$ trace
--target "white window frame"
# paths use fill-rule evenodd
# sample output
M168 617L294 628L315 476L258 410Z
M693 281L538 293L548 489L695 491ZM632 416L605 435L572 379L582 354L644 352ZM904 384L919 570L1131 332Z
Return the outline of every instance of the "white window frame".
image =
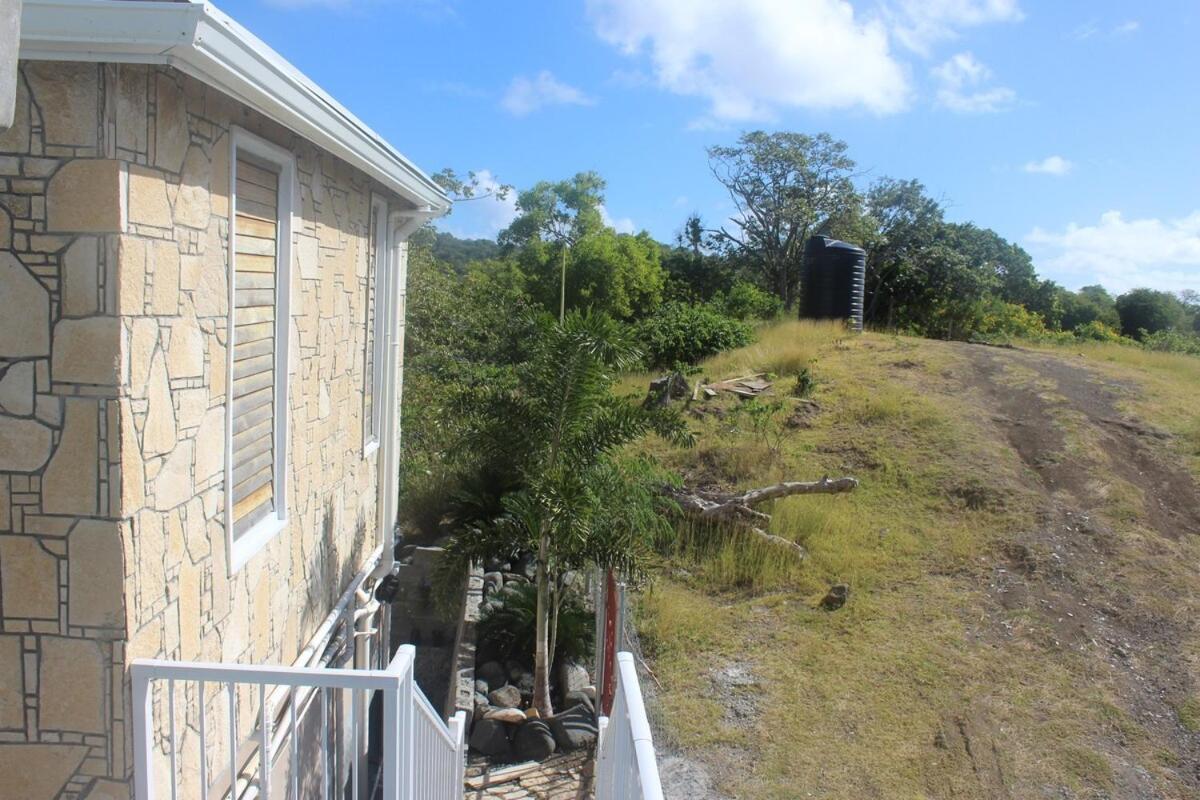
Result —
M228 573L231 577L287 525L287 483L289 416L288 411L290 299L296 170L295 154L239 127L231 128L229 179L228 292L224 490ZM234 316L235 311L237 162L240 153L279 169L275 284L276 288L274 363L273 492L274 512L235 538L232 515L233 427L232 400L235 335Z
M387 229L389 225L388 205L385 199L377 195L371 194L370 209L375 229L375 241L368 247L368 261L373 248L375 265L368 264L368 300L374 303L373 327L371 339L372 353L371 408L370 419L364 413L363 426L363 459L369 458L379 449L383 416L381 404L386 396L381 387L386 374L383 363L386 351L385 343L388 302L385 294L390 260L388 253L389 238ZM372 293L370 283L373 265L374 285ZM364 409L367 389L364 382ZM364 318L371 311L368 306ZM368 223L368 236L371 227Z

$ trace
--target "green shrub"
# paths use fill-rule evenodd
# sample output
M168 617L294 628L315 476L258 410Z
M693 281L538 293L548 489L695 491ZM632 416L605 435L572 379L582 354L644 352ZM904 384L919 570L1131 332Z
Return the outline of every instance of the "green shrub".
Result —
M765 291L750 282L739 280L733 284L726 293L718 292L711 301L712 305L726 316L739 320L755 319L768 320L776 318L783 310L782 301L775 295Z
M800 398L805 398L810 397L817 385L817 381L812 372L809 366L804 366L798 371L795 385L792 392L793 395Z
M1146 349L1155 351L1183 353L1193 355L1200 355L1200 336L1195 333L1172 330L1167 330L1148 333L1143 329L1141 339L1141 343Z
M1094 320L1087 323L1076 326L1073 332L1076 338L1081 340L1121 343L1129 341L1120 335L1119 331L1101 321Z
M514 659L528 666L533 653L536 634L536 587L531 583L508 583L496 597L502 603L497 607L485 606L477 626L479 645L481 651L498 660ZM593 655L595 618L587 612L578 596L570 591L565 591L559 613L554 661L560 664L563 658L584 664Z
M639 342L646 354L647 365L651 368L671 367L677 364L692 364L719 352L747 345L753 340L751 328L744 322L727 317L708 305L695 305L673 302L664 304L649 317L637 324L635 331Z

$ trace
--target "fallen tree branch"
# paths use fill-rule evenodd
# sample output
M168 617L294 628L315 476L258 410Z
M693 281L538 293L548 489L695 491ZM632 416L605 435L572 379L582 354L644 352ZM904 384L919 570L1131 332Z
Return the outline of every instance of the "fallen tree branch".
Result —
M739 493L714 492L682 488L664 487L663 492L677 502L683 516L703 521L729 523L734 527L749 531L771 543L792 549L802 557L807 553L799 544L767 532L753 523L769 523L771 516L751 507L767 501L800 494L834 494L852 491L860 485L856 478L848 476L834 479L825 477L818 481L808 482L788 481Z

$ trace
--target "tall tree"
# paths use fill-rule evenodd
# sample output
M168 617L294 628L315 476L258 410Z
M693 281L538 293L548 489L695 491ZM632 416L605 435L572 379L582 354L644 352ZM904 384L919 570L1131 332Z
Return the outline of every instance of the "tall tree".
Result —
M714 146L707 149L711 172L727 191L737 211L727 226L713 232L715 241L734 256L743 257L761 271L763 279L790 310L798 297L799 279L805 242L825 221L845 216L858 202L852 181L855 164L846 154L848 145L824 133L813 136L790 132L767 133L756 131L742 134L735 146Z
M1176 296L1168 292L1154 290L1146 288L1139 288L1128 291L1116 299L1116 306L1120 317L1122 334L1140 339L1144 333L1153 333L1182 326L1186 319L1186 311L1184 306Z
M530 189L519 192L517 202L518 216L498 237L502 247L519 247L536 240L552 245L558 250L560 266L560 322L565 318L566 304L566 276L570 249L586 236L603 228L602 216L599 210L604 198L605 181L596 172L580 172L570 179L556 182L541 181Z
M939 203L926 195L924 186L917 180L900 180L884 177L873 182L863 199L864 214L870 224L870 233L861 243L867 252L864 316L871 321L879 321L882 316L889 325L894 321L896 301L905 302L903 291L917 283L912 273L918 266L917 253L937 242L944 211Z
M663 529L657 487L663 478L617 457L624 446L653 431L682 444L691 440L678 413L642 407L615 396L611 389L620 371L634 365L641 356L618 324L606 316L571 313L562 322L546 326L533 343L530 360L519 368L517 388L483 394L469 449L479 456L481 473L506 476L499 502L472 502L482 513L447 544L448 557L460 562L492 556L510 556L519 550L535 551L537 600L534 664L534 705L544 717L552 713L549 685L555 621L564 572L588 565L625 569L635 568L648 547L647 536Z

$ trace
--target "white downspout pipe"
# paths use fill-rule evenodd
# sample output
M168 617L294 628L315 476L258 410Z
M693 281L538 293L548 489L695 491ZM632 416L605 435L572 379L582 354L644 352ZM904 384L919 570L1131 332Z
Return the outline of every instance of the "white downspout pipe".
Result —
M382 382L382 415L378 459L377 538L380 557L374 569L356 592L358 607L354 614L355 664L358 669L370 668L370 640L381 631L386 640L390 626L385 618L377 628L370 625L381 605L372 595L378 582L396 569L395 552L395 525L397 509L399 454L398 442L401 389L399 372L403 357L402 312L407 270L407 240L414 231L441 212L427 208L418 210L392 213L387 221L388 235L385 247L389 260L382 294L385 299L385 359ZM386 654L390 644L384 640L381 646Z

